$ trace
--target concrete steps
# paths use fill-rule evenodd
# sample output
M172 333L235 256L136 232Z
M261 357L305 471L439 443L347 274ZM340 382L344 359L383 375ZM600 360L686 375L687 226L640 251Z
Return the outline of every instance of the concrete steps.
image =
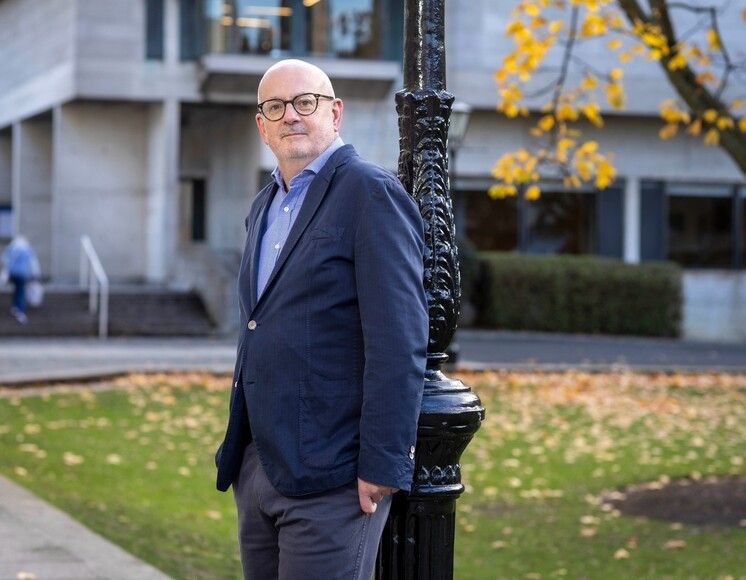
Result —
M213 334L213 327L199 297L194 293L147 287L116 287L111 290L109 298L109 336L204 336ZM97 336L98 319L96 314L88 314L88 294L77 289L51 286L45 289L45 299L41 307L28 309L28 324L22 325L10 315L11 293L6 289L0 292L0 337L43 336Z

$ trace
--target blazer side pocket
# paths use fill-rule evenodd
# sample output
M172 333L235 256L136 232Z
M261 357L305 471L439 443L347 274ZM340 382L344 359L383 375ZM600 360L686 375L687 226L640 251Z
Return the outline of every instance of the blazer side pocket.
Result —
M353 383L349 379L337 380L324 380L314 379L312 389L306 381L299 384L299 455L302 462L309 467L318 468L340 467L346 463L355 461L359 450L359 414L361 403Z

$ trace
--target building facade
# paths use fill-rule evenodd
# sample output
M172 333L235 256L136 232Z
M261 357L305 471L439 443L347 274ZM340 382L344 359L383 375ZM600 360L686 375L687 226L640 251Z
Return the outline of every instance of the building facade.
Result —
M397 120L392 98L401 85L403 0L0 0L0 239L21 231L31 240L50 279L61 284L77 279L80 237L88 234L113 282L197 287L216 319L231 319L234 266L244 242L244 220L253 196L274 166L272 155L261 142L254 126L257 84L264 70L279 58L298 55L326 69L346 107L342 136L367 158L394 170L398 152ZM474 109L453 180L459 229L482 249L601 254L634 263L651 259L671 259L685 266L685 334L692 337L746 340L744 177L722 151L689 137L659 141L658 103L672 94L652 62L629 69L626 78L629 105L624 113L608 117L605 128L594 136L605 150L614 151L619 178L609 190L565 191L548 181L540 201L492 200L486 195L493 163L504 151L529 144L531 119L506 120L495 113L497 97L492 75L510 45L502 33L509 18L509 2L448 0L446 34L449 90ZM741 21L725 19L725 34L746 52ZM591 44L583 49L600 62L614 58Z

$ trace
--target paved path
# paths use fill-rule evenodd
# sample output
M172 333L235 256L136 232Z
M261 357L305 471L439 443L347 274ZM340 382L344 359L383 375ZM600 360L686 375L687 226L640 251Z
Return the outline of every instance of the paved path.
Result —
M51 506L7 479L0 477L0 580L36 579L41 580L168 580L168 576L135 558L120 548L86 528L59 510Z
M626 367L642 370L697 370L746 371L746 345L709 343L677 340L577 335L564 335L465 330L456 334L460 350L459 365L468 368L557 369L575 368L594 370ZM95 338L51 339L29 338L25 339L0 339L0 384L99 377L131 371L184 370L202 370L231 373L235 360L235 342L230 339L132 339L118 338L101 341Z
M528 368L605 370L613 368L631 368L643 371L693 370L746 371L746 344L732 344L656 338L624 337L517 332L475 331L471 330L457 334L460 350L460 365L475 368L489 368L494 367L524 369Z

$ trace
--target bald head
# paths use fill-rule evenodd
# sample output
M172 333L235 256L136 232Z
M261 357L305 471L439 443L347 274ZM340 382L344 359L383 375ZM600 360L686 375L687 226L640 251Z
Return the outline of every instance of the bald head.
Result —
M286 59L276 63L267 70L260 81L257 92L258 103L270 98L279 98L281 95L267 94L274 86L282 86L292 79L303 83L309 87L309 91L331 96L335 96L331 81L326 73L317 66L298 59Z
M275 113L281 111L283 116L271 115L272 119L266 118L261 109L255 116L258 129L263 140L275 154L283 177L287 182L333 143L339 133L343 111L343 102L335 96L329 77L318 67L300 60L289 59L278 62L268 69L260 81L257 92L258 103L265 107L268 100L274 100ZM296 110L293 100L303 95L306 106L302 107L303 115Z

